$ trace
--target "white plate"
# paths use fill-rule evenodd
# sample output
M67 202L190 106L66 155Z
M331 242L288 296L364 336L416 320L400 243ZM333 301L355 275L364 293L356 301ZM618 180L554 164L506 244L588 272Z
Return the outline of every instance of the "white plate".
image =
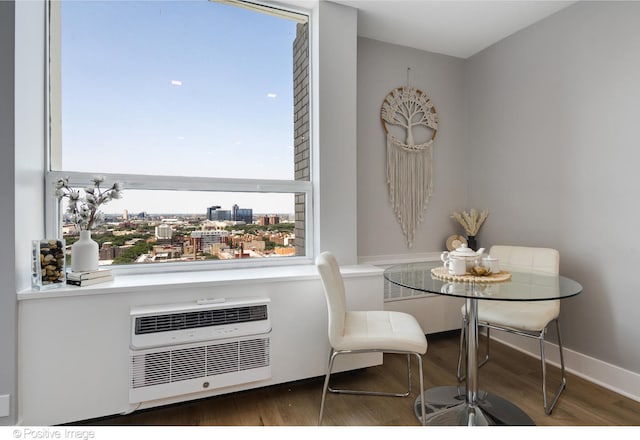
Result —
M447 238L446 242L446 246L448 251L452 251L456 249L462 245L468 245L467 241L465 237L461 235L452 235Z

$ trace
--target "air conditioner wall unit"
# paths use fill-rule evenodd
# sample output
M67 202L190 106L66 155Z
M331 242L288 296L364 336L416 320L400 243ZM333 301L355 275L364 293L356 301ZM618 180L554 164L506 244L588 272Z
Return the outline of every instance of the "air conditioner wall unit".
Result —
M129 360L130 364L129 403L137 403L258 381L271 378L270 339L271 324L268 298L242 298L231 300L203 300L193 303L136 308L131 310L132 331Z

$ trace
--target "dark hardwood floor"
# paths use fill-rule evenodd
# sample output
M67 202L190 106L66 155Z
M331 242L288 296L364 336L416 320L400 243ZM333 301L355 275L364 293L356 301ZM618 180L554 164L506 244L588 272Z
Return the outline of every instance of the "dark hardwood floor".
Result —
M545 415L542 405L540 364L538 360L498 343L492 343L492 360L480 369L480 387L515 403L530 416L537 426L640 426L640 403L568 373L567 386L551 416ZM72 425L98 426L316 426L322 389L322 377L307 380L214 397L111 417L86 421ZM414 388L411 397L399 398L327 394L323 425L344 426L419 426L413 411L413 404L417 394L417 368L412 368ZM429 347L424 359L424 387L456 385L455 373L459 338L458 331L428 336ZM385 354L384 365L336 375L332 385L355 387L375 387L391 390L401 390L406 384L406 356ZM550 384L558 384L559 369L550 366Z

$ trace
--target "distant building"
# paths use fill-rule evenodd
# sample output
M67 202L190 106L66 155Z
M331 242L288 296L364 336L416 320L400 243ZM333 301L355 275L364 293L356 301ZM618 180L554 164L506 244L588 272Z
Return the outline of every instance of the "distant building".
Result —
M253 220L253 210L249 208L240 208L236 203L232 209L232 221L239 222L244 222L247 224L252 224Z
M207 209L207 219L211 221L228 221L232 220L231 211L227 210L219 210L220 206L212 206Z
M161 224L155 227L155 235L157 239L171 239L173 234L173 230L170 225L166 224Z
M229 232L225 230L200 230L191 232L192 243L194 247L198 252L202 252L204 249L209 248L214 244L221 243L228 243Z
M182 246L173 246L157 245L152 247L152 252L151 252L154 261L176 259L182 256Z
M217 220L217 215L216 211L221 207L218 205L214 206L212 206L207 208L207 219L211 221L213 221Z
M228 224L224 221L206 220L200 223L200 229L204 231L205 230L225 230Z
M243 222L250 225L253 221L253 210L250 208L241 208L236 204L232 206L232 210L219 210L220 206L212 206L207 208L207 219L211 221L220 221Z

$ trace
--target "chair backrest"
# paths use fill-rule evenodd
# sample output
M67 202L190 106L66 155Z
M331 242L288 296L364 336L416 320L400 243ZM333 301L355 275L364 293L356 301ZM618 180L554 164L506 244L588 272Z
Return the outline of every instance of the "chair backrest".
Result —
M499 259L500 269L539 274L556 275L559 273L559 253L556 249L549 248L497 245L493 245L490 250L490 255Z
M332 346L336 346L337 342L344 336L344 325L346 310L346 304L345 289L339 266L334 256L329 252L322 252L316 259L316 266L321 277L325 295L328 311L328 330L329 340Z

